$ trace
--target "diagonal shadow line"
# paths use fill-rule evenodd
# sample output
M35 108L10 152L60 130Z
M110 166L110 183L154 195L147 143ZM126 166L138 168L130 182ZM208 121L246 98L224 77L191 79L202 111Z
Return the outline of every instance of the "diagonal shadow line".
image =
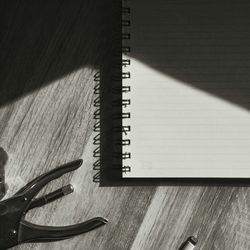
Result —
M151 67L186 84L230 102L238 105L248 110L250 109L250 32L249 28L250 22L250 3L246 1L205 1L189 0L184 2L168 0L160 0L154 5L151 0L139 1L131 1L131 38L132 56Z
M103 1L95 0L90 1L84 0L60 1L62 0L49 1L36 0L32 1L0 1L1 28L0 32L0 61L1 65L0 78L0 107L47 85L59 78L81 67L87 67L97 68L104 63L107 54L106 49L109 45L105 36L111 28L112 9L108 3Z
M178 80L188 85L249 110L250 106L250 81L250 74L248 69L250 65L250 52L249 48L250 36L248 29L250 22L249 12L250 4L246 1L236 1L214 0L206 1L190 0L184 1L160 0L155 3L149 0L129 1L131 9L131 53L132 57L157 70L162 73ZM101 108L101 150L101 186L179 185L196 185L200 186L209 185L219 186L223 185L232 186L238 185L249 186L249 179L185 178L173 178L169 179L163 178L154 179L146 178L138 178L122 179L122 168L114 170L112 166L114 149L112 147L115 139L122 140L122 135L113 135L109 125L116 126L117 122L111 119L112 115L107 115L107 110L113 109L107 101ZM103 73L102 95L106 101L112 98L112 87L105 84L110 78L104 69ZM122 159L116 161L117 166L122 166ZM123 149L116 147L116 151L121 153ZM121 113L121 108L116 109ZM234 94L237 88L238 93Z
M178 1L174 2L169 0L168 6L165 0L158 0L155 5L149 0L132 1L134 11L141 9L136 17L141 22L149 20L138 28L135 32L146 32L154 36L154 40L161 43L154 46L144 39L145 46L135 46L131 55L152 67L183 82L239 105L247 109L250 108L249 102L250 74L248 70L250 63L250 53L249 49L250 35L248 29L250 22L249 12L250 6L246 1L239 2L235 0L229 3L225 1L209 1L187 0L185 5ZM113 18L114 9L112 0L106 1L95 0L49 1L35 0L31 1L12 1L2 0L0 4L0 15L3 21L0 36L0 60L1 64L0 83L0 107L5 105L33 91L48 85L54 80L67 74L81 67L89 66L97 69L101 65L108 65L107 60L112 50L114 24L120 20ZM220 82L219 86L224 87L227 82L232 86L232 90L240 84L242 88L239 94L245 96L244 103L241 98L236 98L224 91L218 91L219 88L211 89L211 82ZM146 30L159 25L167 20L167 25L162 26L164 35L159 37ZM155 13L157 9L163 8L162 15ZM197 35L202 37L197 45ZM106 92L110 90L107 86L103 86ZM152 184L152 180L148 180L148 185ZM140 39L133 41L140 44ZM168 39L170 33L172 38ZM110 108L109 103L106 107Z
M132 8L136 15L132 16L132 25L135 20L139 25L132 31L137 33L133 42L132 56L154 68L181 81L248 109L250 108L250 71L250 33L249 29L250 19L248 14L250 10L250 4L245 1L203 1L191 0L183 2L178 2L159 0L156 5L149 0L131 1ZM105 3L97 0L89 1L74 0L70 1L36 1L0 1L0 13L3 21L0 44L1 53L0 60L1 64L0 85L0 107L24 95L49 84L54 80L67 74L81 67L87 66L95 68L105 64L110 48L110 42L107 38L112 27L112 12L112 1ZM152 35L154 39L154 43L151 39L144 39ZM234 93L237 88L238 95Z

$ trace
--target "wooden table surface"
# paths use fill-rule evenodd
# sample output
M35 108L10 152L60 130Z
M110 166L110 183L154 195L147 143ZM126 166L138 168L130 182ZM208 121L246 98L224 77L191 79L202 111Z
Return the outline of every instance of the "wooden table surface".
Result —
M10 196L28 181L60 164L79 158L84 160L83 166L75 172L64 176L46 187L43 192L48 192L69 183L74 184L75 192L69 196L28 213L27 220L44 225L69 225L97 216L103 216L109 219L109 223L103 227L72 239L53 243L25 244L12 249L31 249L102 250L123 250L127 249L138 250L177 250L183 241L190 235L197 235L199 240L197 249L208 250L245 250L250 249L250 190L246 187L179 186L145 187L136 186L130 187L100 187L92 182L93 170L93 111L93 75L98 69L98 63L103 59L103 35L101 25L105 15L101 15L98 1L61 1L17 1L13 3L1 1L1 15L4 19L4 31L0 44L1 48L0 133L0 145L8 153L9 159L5 167L6 181L9 187L6 197Z

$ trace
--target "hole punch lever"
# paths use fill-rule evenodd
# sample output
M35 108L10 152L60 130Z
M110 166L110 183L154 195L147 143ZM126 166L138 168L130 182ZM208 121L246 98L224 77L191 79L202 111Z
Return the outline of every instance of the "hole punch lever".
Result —
M73 186L70 184L68 185L63 187L55 191L41 197L33 200L30 205L29 208L29 210L45 205L65 196L73 192L74 190Z
M106 219L101 217L97 217L78 224L62 227L42 226L31 223L25 220L25 214L30 210L45 205L73 192L74 190L70 184L48 194L38 198L33 199L43 187L51 181L58 178L67 173L78 169L82 164L82 160L77 160L61 166L34 179L22 188L12 197L0 202L0 239L1 237L0 245L0 249L7 249L22 243L29 242L46 242L66 239L95 229L107 223Z

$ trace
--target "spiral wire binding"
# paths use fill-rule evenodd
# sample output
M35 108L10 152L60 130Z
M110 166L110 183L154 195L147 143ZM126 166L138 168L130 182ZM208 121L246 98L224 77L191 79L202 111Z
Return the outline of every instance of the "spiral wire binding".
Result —
M126 57L130 55L131 49L129 42L131 38L130 29L131 24L130 17L131 10L129 6L128 0L123 0L122 9L122 63L121 61L122 67L122 74L121 72L122 84L121 89L122 95L122 99L119 104L122 108L122 112L119 116L117 113L117 118L123 121L126 119L130 119L130 112L125 111L131 104L131 99L125 98L126 94L130 92L131 88L129 84L129 80L131 79L131 74L128 69L131 63L130 59ZM116 143L122 145L122 153L114 153L114 157L121 157L123 162L122 167L122 173L127 173L131 171L131 166L125 165L126 160L131 158L131 154L128 149L132 141L128 138L131 127L126 124L122 123L121 134L122 132L122 139L116 141ZM121 167L120 165L116 167Z
M94 114L94 126L93 128L95 135L93 139L93 143L96 147L93 152L93 156L95 159L95 161L93 165L93 170L96 171L93 177L93 182L98 183L100 182L100 173L101 169L100 156L100 139L101 135L100 115L100 71L98 71L98 72L94 74L94 99L93 104L95 109Z
M122 30L122 47L119 53L119 61L122 63L117 63L113 66L118 68L119 74L115 70L111 77L111 81L113 82L112 91L112 107L114 107L112 114L112 119L117 122L112 128L112 132L114 136L114 150L112 156L113 159L112 168L122 172L123 173L131 172L131 167L120 163L120 160L124 161L131 158L131 153L126 148L132 143L128 137L132 127L123 124L122 120L130 118L130 112L126 112L124 111L131 103L130 99L124 98L124 94L131 92L131 88L127 81L130 80L131 76L130 72L125 69L131 64L130 59L124 57L123 55L129 55L131 51L129 44L130 36L129 28L131 24L130 19L130 9L127 5L129 1L123 0L122 5L122 18L121 22ZM95 135L93 139L93 143L96 147L93 152L93 156L95 159L93 166L95 173L93 177L93 182L100 183L101 179L101 162L100 158L101 146L101 129L100 112L101 108L100 91L101 72L99 71L94 74L94 99L93 103L95 109L94 114L94 128L93 128ZM123 150L115 151L116 147ZM122 78L122 84L120 83Z

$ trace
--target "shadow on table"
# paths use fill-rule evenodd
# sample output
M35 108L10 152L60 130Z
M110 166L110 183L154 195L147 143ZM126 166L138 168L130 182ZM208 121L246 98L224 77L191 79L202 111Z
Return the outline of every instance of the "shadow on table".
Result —
M104 63L106 54L108 50L110 42L107 41L106 37L112 25L112 5L107 2L96 0L89 1L85 0L80 0L64 1L58 0L50 1L35 0L31 1L1 1L0 6L1 24L0 45L1 55L0 59L1 63L0 86L0 107L30 93L51 83L55 80L81 67L88 67L97 68Z
M43 87L79 68L84 67L100 68L103 76L101 80L102 91L105 97L102 101L102 106L104 110L101 115L103 130L104 151L108 151L108 157L112 159L112 143L110 125L113 121L111 116L106 115L107 110L112 110L110 82L110 67L112 59L110 55L115 47L120 49L119 36L115 37L115 31L119 31L119 15L113 15L119 5L115 5L113 0L106 1L94 0L90 1L82 0L63 1L59 0L50 1L34 0L32 1L1 1L0 6L1 23L2 27L0 31L1 66L0 83L0 107ZM206 1L189 0L184 3L160 0L155 5L149 0L143 1L133 1L133 8L140 10L136 18L141 22L147 21L147 25L143 24L137 32L143 32L145 27L160 26L161 22L165 22L160 37L154 36L154 41L160 41L159 46L152 46L149 39L143 39L144 46L135 46L132 56L153 68L157 65L166 65L160 68L161 72L193 87L200 89L220 98L240 106L246 109L250 109L250 80L249 68L250 64L250 33L248 28L250 23L249 10L250 6L247 2ZM130 185L159 184L162 180L133 180ZM238 95L232 95L233 90L240 85ZM129 185L130 181L121 180L120 185ZM162 8L164 15L160 15L154 11ZM230 86L230 90L225 90L225 86ZM140 44L140 39L133 42ZM178 180L178 184L186 182ZM201 180L202 185L205 180ZM215 81L218 85L214 86Z

